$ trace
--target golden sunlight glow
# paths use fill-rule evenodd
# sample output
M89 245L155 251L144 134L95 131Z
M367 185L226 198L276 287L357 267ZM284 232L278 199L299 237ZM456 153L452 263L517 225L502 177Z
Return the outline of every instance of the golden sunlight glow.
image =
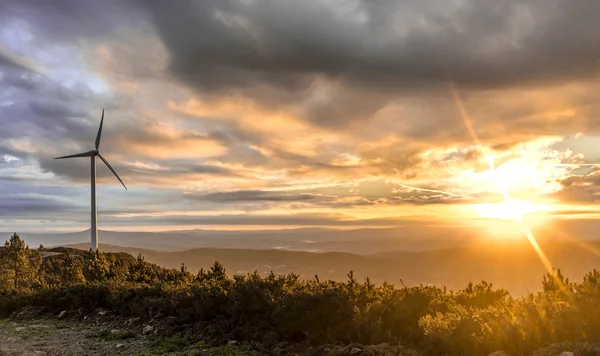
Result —
M492 181L504 199L504 203L496 204L495 208L488 207L481 210L484 213L499 216L507 217L519 222L525 236L538 255L538 256L548 272L553 275L553 266L537 242L533 234L523 221L523 215L527 210L531 211L536 204L516 201L510 197L507 190L506 181L498 173L495 162L498 157L494 156L488 156L489 169L488 171L491 175ZM466 110L460 98L453 85L451 83L450 89L459 112L470 134L477 145L482 146L474 130ZM539 169L534 169L526 174L527 177L532 176L532 172L537 172ZM520 175L511 175L512 180ZM555 277L558 284L562 282ZM523 158L523 152L519 155Z
M508 200L499 203L477 204L472 206L481 217L497 219L502 219L517 220L525 215L535 213L554 210L553 207L546 205L541 205L533 203L509 198Z

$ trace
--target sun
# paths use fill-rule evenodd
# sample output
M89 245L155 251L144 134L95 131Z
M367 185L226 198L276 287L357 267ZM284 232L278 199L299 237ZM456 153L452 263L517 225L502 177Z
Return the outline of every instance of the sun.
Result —
M530 214L545 212L554 210L554 208L550 206L514 199L509 199L505 201L498 203L476 204L472 206L480 217L496 219L511 220L518 220L527 215L532 215Z

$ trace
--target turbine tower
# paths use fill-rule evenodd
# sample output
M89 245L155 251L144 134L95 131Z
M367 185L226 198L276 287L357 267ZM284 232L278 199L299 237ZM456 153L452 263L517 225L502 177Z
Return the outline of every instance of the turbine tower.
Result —
M90 157L91 165L91 247L92 251L97 252L98 247L97 211L96 194L96 157L99 157L106 165L126 189L127 191L127 188L116 172L105 158L99 153L100 142L102 133L104 114L104 110L103 108L101 120L95 143L95 150L87 151L89 152L54 158L57 159L62 159L84 157Z

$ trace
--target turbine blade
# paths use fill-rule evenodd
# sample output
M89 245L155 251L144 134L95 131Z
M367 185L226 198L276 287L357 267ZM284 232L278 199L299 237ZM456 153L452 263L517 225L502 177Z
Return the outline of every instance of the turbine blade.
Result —
M98 155L100 158L112 172L121 183L127 191L127 188L121 179L116 172L104 157L102 157L99 153Z
M69 158L86 157L90 157L94 155L95 153L95 151L88 151L88 152L71 155L54 158L55 159L64 159Z
M95 143L96 150L99 150L100 143L102 131L103 125L104 114L104 110L103 108L102 114L101 121L97 135Z

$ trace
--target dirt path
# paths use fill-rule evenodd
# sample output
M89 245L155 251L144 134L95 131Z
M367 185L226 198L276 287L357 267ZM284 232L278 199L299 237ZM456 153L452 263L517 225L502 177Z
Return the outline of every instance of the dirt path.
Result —
M202 342L193 343L180 336L173 336L168 325L158 320L141 321L137 318L129 319L113 315L107 311L99 309L84 316L76 311L64 312L52 317L41 317L36 309L25 309L15 315L15 319L0 319L0 356L81 356L85 355L96 356L123 355L127 356L156 355L181 356L263 356L267 354L281 356L310 356L314 355L335 356L418 356L418 353L400 346L390 346L386 344L365 346L357 345L335 346L322 345L313 349L310 345L300 344L294 345L284 342L268 347L257 345L263 352L257 350L251 351L248 347L231 340L228 344L214 347Z
M111 334L100 327L91 325L82 326L72 322L48 319L21 321L0 320L0 355L5 356L33 355L46 356L63 355L67 356L84 355L149 355L156 354L152 347L152 343L146 338L142 336L120 340L116 337L120 331L115 331L115 334Z
M95 356L124 355L128 356L155 355L184 356L192 355L203 356L251 356L253 353L243 351L236 347L231 345L213 348L199 343L191 345L181 338L159 338L155 336L144 335L139 328L135 329L120 328L114 330L115 325L110 325L91 322L87 323L51 318L46 319L16 320L5 319L0 321L0 356L81 356L85 355Z

